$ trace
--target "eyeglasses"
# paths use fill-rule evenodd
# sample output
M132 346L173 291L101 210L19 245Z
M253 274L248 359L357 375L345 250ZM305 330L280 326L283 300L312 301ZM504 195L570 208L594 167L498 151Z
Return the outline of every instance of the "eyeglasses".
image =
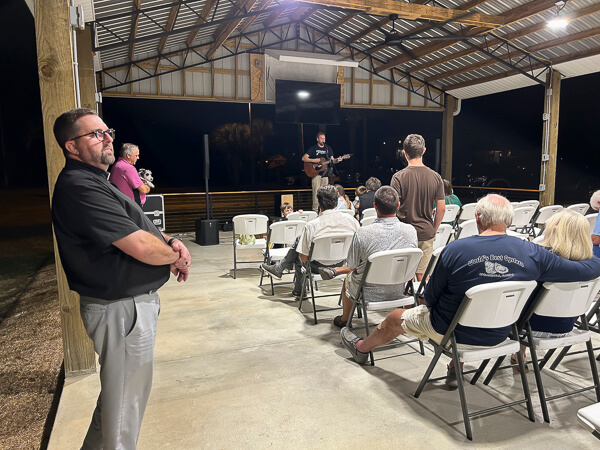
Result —
M112 129L105 130L101 130L99 129L73 138L68 140L74 140L82 137L94 135L100 142L102 142L106 140L108 136L113 140L114 140L115 136L115 130L111 128Z

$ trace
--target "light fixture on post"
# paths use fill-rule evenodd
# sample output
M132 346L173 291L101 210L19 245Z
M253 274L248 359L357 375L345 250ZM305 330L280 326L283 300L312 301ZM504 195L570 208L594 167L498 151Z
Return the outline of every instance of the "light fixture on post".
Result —
M555 3L556 7L556 17L548 21L548 27L555 29L563 29L567 26L568 22L564 17L561 17L560 13L566 5L566 1L558 1Z

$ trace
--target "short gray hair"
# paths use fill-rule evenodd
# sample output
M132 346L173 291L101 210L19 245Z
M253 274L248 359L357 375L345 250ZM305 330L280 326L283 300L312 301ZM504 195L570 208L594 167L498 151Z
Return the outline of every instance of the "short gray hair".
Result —
M596 211L600 209L600 190L596 190L592 195L590 199L590 206Z
M509 201L503 196L496 194L488 194L477 202L475 209L481 225L485 228L487 228L494 224L504 224L507 228L511 225L514 213L513 208Z
M136 149L140 148L136 145L131 143L124 143L121 147L119 154L120 157L125 158L127 155L132 156L134 153L135 149Z

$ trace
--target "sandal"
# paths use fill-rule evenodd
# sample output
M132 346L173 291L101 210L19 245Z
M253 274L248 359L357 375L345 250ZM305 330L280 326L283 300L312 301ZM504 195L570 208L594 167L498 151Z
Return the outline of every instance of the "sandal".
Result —
M510 361L516 370L520 372L520 369L517 356L514 353L511 357ZM525 361L524 367L525 365L525 373L529 373L529 368Z

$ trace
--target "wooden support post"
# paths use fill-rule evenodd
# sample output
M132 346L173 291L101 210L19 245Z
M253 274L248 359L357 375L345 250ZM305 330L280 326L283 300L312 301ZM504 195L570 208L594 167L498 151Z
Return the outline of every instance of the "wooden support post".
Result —
M541 164L540 184L545 184L545 189L539 193L540 207L544 206L553 205L555 200L555 189L557 158L557 152L558 134L561 76L560 72L553 70L547 74L546 86L544 100L545 104L544 109L544 114L549 114L549 118L543 122L542 160ZM547 157L544 155L548 155L549 160L543 160Z
M250 101L254 103L262 103L265 101L264 92L264 68L265 62L264 55L260 54L250 54L250 77L251 97Z
M453 143L453 119L457 104L457 98L447 94L445 97L445 108L443 113L442 134L441 165L441 174L442 178L452 182L452 165Z
M50 198L52 197L56 180L64 165L65 158L53 135L53 125L56 118L63 112L76 106L75 87L72 52L71 29L69 22L68 0L35 0L35 24L40 87ZM54 239L60 314L62 327L64 362L66 375L73 375L95 371L95 356L91 340L87 336L79 314L79 296L70 290L60 260L55 239Z
M340 84L340 105L344 107L345 88L344 67L339 65L338 70L337 79L337 83Z
M95 87L95 76L93 64L92 46L90 28L77 31L77 50L79 75L80 91L81 107L96 110Z

